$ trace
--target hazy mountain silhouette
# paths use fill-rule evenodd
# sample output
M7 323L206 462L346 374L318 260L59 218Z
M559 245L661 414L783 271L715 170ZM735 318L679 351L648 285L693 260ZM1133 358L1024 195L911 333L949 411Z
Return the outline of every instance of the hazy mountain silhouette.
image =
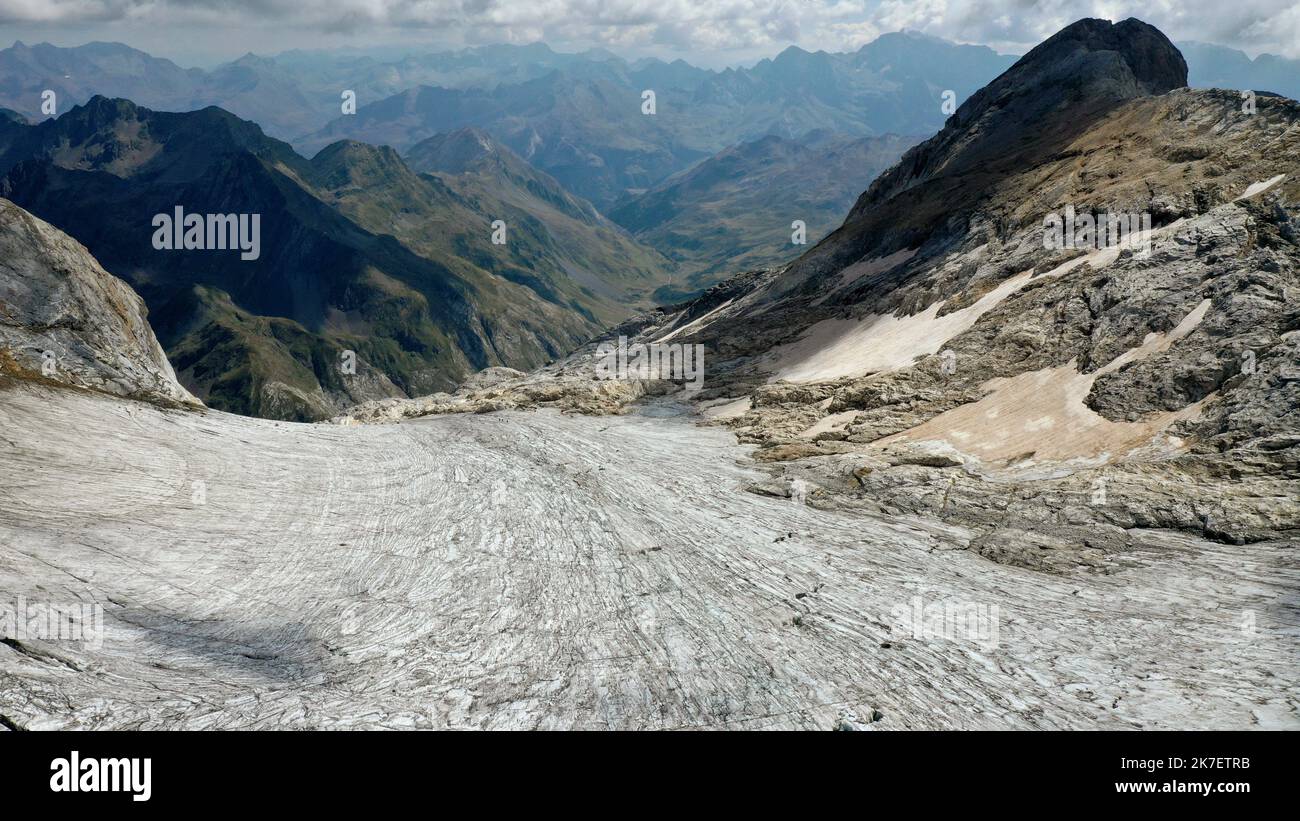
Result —
M917 139L892 135L854 138L818 130L798 139L770 136L729 148L639 195L629 197L612 209L609 216L647 244L665 250L688 276L680 283L681 292L713 284L721 273L773 266L793 260L804 248L792 243L792 221L805 222L808 243L815 243L839 225L863 188L878 174L892 165Z

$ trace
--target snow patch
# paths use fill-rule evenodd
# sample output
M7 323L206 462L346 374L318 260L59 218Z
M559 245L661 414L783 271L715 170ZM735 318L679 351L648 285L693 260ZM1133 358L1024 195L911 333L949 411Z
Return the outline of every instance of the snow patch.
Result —
M1247 187L1241 196L1236 199L1240 200L1252 198L1271 188L1283 180L1287 174L1279 174L1265 181L1260 182L1256 182Z
M937 353L950 340L969 329L986 313L1034 279L1033 271L1025 271L1004 281L971 305L940 317L938 313L944 302L934 303L923 312L905 317L883 314L872 314L859 319L829 319L813 324L803 338L775 349L772 354L776 359L773 376L768 381L815 382L858 377L908 366L919 358ZM1098 269L1116 262L1123 247L1115 246L1099 249L1070 260L1041 275L1037 279L1058 276L1086 263ZM1136 234L1133 242L1141 244L1148 233L1153 237L1173 231L1184 221L1180 219L1162 228Z
M1098 377L1165 350L1192 331L1201 322L1211 305L1206 298L1168 334L1148 334L1142 343L1092 374L1079 373L1074 360L1060 366L987 381L982 387L992 392L981 400L952 409L912 429L879 440L881 448L899 442L944 441L987 462L1004 462L1020 471L1047 462L1105 463L1120 459L1149 444L1171 423L1198 415L1204 400L1178 411L1152 414L1136 422L1112 422L1086 406L1087 397Z
M724 400L716 404L712 404L704 407L701 413L704 418L711 420L727 420L742 416L751 409L751 397L743 397L735 400Z

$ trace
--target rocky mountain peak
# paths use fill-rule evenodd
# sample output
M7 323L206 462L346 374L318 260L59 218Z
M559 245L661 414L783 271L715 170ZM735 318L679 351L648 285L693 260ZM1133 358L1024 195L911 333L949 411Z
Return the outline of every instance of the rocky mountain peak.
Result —
M322 149L311 161L311 166L320 179L331 185L338 185L348 181L355 183L367 180L386 179L409 176L410 172L398 153L389 146L375 146L351 140L341 140Z
M1188 70L1182 54L1161 30L1136 18L1128 18L1118 23L1089 18L1076 22L1031 51L1029 56L1063 41L1072 41L1080 43L1095 51L1112 50L1121 54L1136 78L1147 85L1145 91L1150 94L1158 94L1186 86Z
M452 131L436 135L412 147L408 155L411 158L418 158L418 166L421 170L451 173L463 173L487 159L498 159L508 151L484 130L474 127L465 127Z
M1012 67L961 104L938 135L916 149L893 173L882 178L876 194L892 194L940 171L956 173L982 166L993 156L1002 160L1004 165L1021 165L1037 147L1083 132L1092 120L1126 100L1165 93L1187 85L1187 65L1180 52L1162 32L1147 23L1131 18L1118 23L1097 19L1082 19L1062 29L1016 62ZM1007 150L1019 144L1021 150Z
M907 152L894 168L877 178L855 203L842 228L794 265L795 282L845 265L869 252L886 254L930 240L940 242L950 229L957 230L974 214L982 198L1004 181L1055 156L1119 106L1133 100L1164 94L1186 85L1187 66L1177 48L1159 30L1134 18L1117 23L1087 18L1067 26L1029 52L1004 73L962 102L937 135ZM906 205L896 198L907 194Z
M1187 65L1180 52L1162 32L1147 23L1131 18L1118 23L1097 19L1083 19L1071 24L1031 50L1004 73L961 105L947 127L963 128L994 109L1013 111L1029 102L1038 112L1072 103L1112 102L1167 92L1187 85Z
M139 111L137 106L128 99L112 98L101 95L94 95L85 104L73 108L68 115L72 120L85 123L93 127L98 127L124 119L133 119L138 117Z

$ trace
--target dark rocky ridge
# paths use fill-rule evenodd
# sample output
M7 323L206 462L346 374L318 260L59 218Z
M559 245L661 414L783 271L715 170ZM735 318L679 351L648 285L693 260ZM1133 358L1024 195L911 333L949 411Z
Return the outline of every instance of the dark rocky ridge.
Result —
M1187 66L1174 45L1156 28L1133 18L1114 25L1106 20L1086 19L1073 23L1029 52L998 78L963 102L937 135L906 153L895 167L880 176L859 198L841 228L792 265L790 278L814 277L870 254L879 256L922 244L941 252L950 238L963 234L971 215L1001 179L1029 169L1084 134L1100 117L1125 101L1186 86Z

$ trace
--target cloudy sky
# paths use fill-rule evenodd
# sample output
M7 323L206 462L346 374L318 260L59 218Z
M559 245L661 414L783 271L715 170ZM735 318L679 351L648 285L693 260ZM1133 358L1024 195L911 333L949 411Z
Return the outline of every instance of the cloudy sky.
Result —
M569 52L599 45L626 56L656 55L716 67L753 61L793 44L809 49L853 50L884 32L913 29L960 42L987 44L1005 53L1021 53L1071 21L1087 16L1117 20L1134 15L1160 28L1175 41L1196 40L1234 46L1253 56L1265 52L1300 58L1300 2L1293 0L1146 0L1137 3L1108 0L0 0L0 47L17 40L73 45L96 39L121 41L185 65L208 65L252 51L268 55L290 48L454 47L492 43L527 43L541 40Z

